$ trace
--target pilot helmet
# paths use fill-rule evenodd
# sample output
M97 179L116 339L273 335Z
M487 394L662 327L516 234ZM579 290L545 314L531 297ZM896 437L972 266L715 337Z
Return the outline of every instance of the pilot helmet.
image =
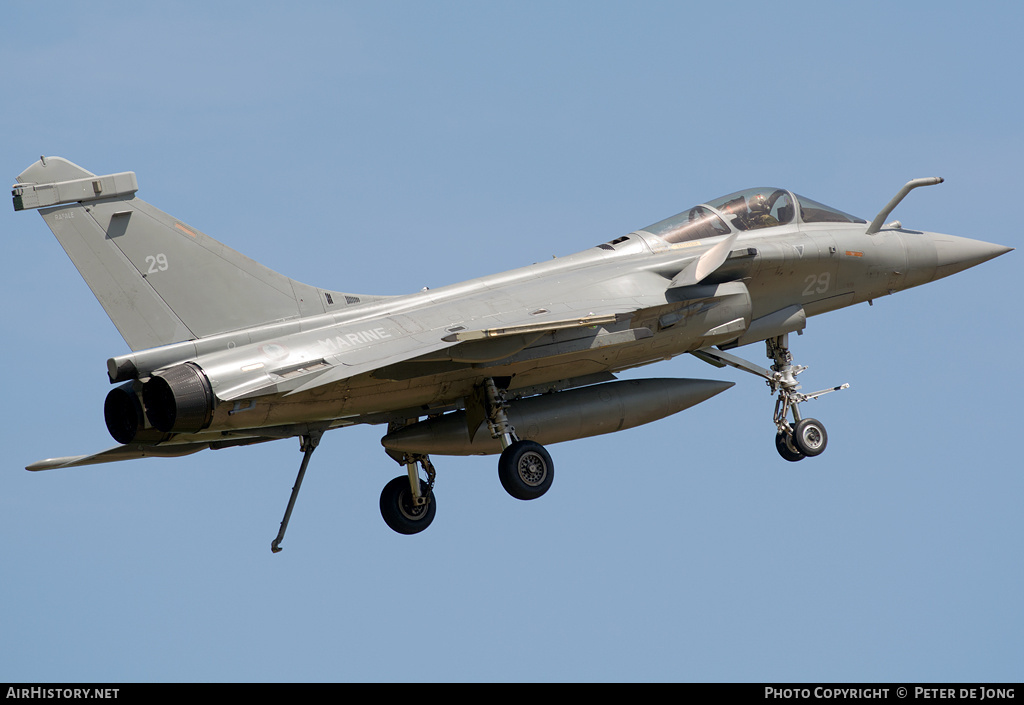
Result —
M748 207L751 212L758 213L766 213L769 209L768 200L761 192L748 197Z

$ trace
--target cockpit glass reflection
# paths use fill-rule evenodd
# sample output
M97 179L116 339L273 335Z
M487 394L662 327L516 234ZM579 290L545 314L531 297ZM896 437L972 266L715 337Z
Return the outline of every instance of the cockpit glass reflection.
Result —
M727 218L732 215L732 223L739 230L743 231L771 227L792 222L795 211L790 193L782 189L760 188L739 192L708 202L709 205L724 213Z
M783 189L762 187L737 192L712 200L642 229L669 244L676 244L727 235L735 230L750 231L795 223L867 223L864 220Z
M801 220L806 223L834 222L839 223L856 223L863 224L868 222L864 220L799 195L797 197L800 203Z
M677 243L696 240L728 234L730 229L721 218L705 206L697 206L687 211L647 227L645 231L657 236L670 243Z

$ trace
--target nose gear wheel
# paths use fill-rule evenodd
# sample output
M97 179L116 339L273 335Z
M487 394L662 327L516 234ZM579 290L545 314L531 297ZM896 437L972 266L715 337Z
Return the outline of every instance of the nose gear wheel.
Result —
M825 450L827 443L827 434L823 425L814 418L804 418L799 421L794 428L792 436L792 443L804 456L811 457L819 455Z

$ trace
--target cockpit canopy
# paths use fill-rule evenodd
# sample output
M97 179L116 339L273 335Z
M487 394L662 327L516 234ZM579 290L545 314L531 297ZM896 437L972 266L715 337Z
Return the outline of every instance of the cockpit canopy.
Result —
M654 235L669 243L680 243L728 234L732 231L729 222L735 230L744 231L772 227L796 222L805 223L866 223L866 221L783 189L767 188L755 188L734 193L705 203L642 229L646 233Z

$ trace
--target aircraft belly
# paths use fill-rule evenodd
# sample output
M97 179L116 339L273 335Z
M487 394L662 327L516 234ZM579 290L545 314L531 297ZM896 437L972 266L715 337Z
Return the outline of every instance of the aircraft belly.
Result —
M209 430L235 430L335 420L341 418L353 419L400 409L422 408L424 416L431 409L456 404L472 391L484 374L476 366L467 366L460 370L400 381L380 380L364 375L291 396L275 395L219 404ZM626 369L684 352L673 348L669 353L663 345L655 349L655 337L634 343L558 356L487 367L486 376L511 377L510 389L531 387L605 372ZM676 339L680 337L676 331L671 337Z

